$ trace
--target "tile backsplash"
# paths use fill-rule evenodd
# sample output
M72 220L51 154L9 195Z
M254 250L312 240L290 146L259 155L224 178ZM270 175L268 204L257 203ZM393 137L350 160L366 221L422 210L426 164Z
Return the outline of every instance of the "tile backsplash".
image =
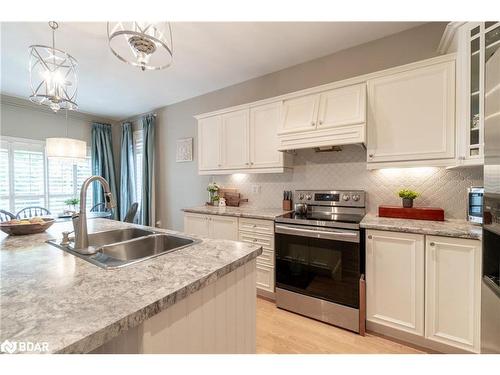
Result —
M223 186L238 188L244 197L249 199L248 205L255 207L281 207L282 195L283 190L312 189L358 189L367 191L367 204L368 212L376 213L379 205L384 204L398 205L402 203L396 193L400 188L408 188L420 192L421 196L415 202L415 206L431 206L444 208L447 219L466 219L467 188L471 186L483 186L483 167L451 169L429 167L421 168L366 170L366 151L359 145L348 145L339 152L316 152L312 150L301 150L294 156L293 171L280 174L236 174L224 176L213 176L212 179Z

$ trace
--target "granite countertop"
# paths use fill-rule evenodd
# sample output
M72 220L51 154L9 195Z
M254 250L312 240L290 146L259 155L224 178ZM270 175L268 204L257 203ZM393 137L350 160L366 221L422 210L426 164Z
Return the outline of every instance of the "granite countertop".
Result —
M288 213L293 211L286 211L282 209L278 208L260 208L240 206L241 207L227 207L209 206L205 205L205 206L194 207L190 208L184 208L182 211L186 212L204 214L208 214L217 215L238 217L260 219L269 220L273 220L277 217Z
M260 246L225 240L203 240L201 243L119 269L105 270L44 242L51 238L60 238L62 231L71 228L72 223L55 223L46 233L24 236L8 236L0 233L0 264L1 274L0 297L0 342L7 340L14 341L47 342L49 353L82 353L91 351L127 329L137 326L145 320L174 304L179 300L198 290L260 255L262 251ZM103 219L95 219L88 222L89 233L133 226L141 226ZM174 232L155 228L155 230L170 233Z
M393 218L379 217L373 214L367 214L360 223L361 228L413 233L451 237L481 240L482 232L481 226L474 225L464 220L429 221L425 220L399 219Z

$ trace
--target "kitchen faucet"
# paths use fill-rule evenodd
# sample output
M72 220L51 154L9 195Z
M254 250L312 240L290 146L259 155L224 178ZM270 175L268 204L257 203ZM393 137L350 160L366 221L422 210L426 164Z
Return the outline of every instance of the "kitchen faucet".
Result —
M93 181L99 181L104 190L105 200L105 208L110 209L116 206L112 196L108 182L102 176L91 176L84 181L80 192L80 212L72 214L72 220L75 234L74 249L76 252L87 255L95 254L96 250L89 246L88 238L86 211L86 197L88 188Z

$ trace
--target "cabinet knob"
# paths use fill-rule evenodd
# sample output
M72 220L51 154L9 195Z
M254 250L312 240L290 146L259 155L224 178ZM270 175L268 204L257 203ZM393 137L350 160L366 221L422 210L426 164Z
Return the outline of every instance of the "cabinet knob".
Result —
M251 164L247 162L247 163L244 164L247 165L247 166Z
M430 242L430 246L435 246L435 243L434 242Z
M221 164L218 164L218 167L221 167Z
M311 123L311 126L315 126L315 122L313 120Z
M373 158L374 155L373 154L369 154L369 157L372 158Z
M322 125L323 123L323 121L321 119L319 122L319 125Z
M372 239L372 235L368 235L368 239Z
M250 165L253 165L255 163L251 162L250 161Z

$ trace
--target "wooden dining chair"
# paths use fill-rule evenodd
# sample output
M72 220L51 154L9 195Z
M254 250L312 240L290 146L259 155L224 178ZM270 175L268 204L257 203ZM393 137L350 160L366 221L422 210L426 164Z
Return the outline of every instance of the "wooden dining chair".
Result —
M16 219L16 216L10 212L2 209L0 209L0 222L10 221L11 220Z
M21 219L25 218L29 218L37 216L40 216L51 215L51 212L47 209L43 207L36 206L32 206L30 207L26 207L21 210L16 214L16 218Z

